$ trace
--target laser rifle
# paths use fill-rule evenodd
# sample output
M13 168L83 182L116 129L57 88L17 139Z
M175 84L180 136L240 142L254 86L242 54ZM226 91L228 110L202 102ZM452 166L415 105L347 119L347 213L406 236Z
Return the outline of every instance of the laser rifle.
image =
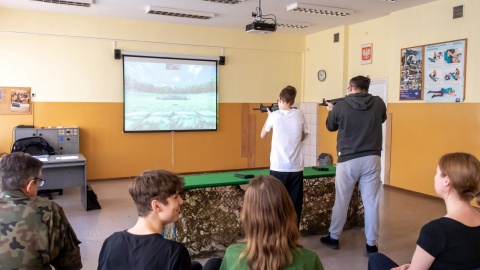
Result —
M279 110L278 104L277 103L273 103L269 106L265 106L262 104L260 104L259 108L253 108L253 110L260 110L262 113L267 112L267 108L268 109L272 112L278 110ZM292 107L292 109L296 109L296 107Z
M334 106L337 102L345 100L345 97L342 98L338 98L329 100L327 100L324 98L323 97L323 102L318 105L320 106L328 106L327 102L332 103Z
M253 108L253 110L260 110L262 113L267 112L267 108L268 109L272 112L278 110L279 108L277 103L273 103L269 106L265 106L262 104L261 103L259 108Z

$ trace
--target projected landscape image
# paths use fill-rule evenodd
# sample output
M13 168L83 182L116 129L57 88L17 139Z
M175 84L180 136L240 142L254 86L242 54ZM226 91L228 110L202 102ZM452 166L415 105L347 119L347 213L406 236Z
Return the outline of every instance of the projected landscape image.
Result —
M217 70L216 61L192 60L157 58L130 57L124 56L124 132L172 131L209 130L217 130Z

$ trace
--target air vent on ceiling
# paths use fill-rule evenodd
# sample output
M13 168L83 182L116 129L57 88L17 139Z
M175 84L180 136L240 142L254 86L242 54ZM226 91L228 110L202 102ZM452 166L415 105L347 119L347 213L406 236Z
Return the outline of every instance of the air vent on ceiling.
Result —
M60 4L73 6L88 7L90 7L92 3L93 5L93 0L85 1L79 0L75 1L71 1L53 0L30 0L33 1L42 2L56 4Z
M462 5L457 6L453 7L453 19L463 18L464 14L464 6Z
M339 41L339 33L335 33L334 36L334 41L333 39L334 43L340 42Z
M182 10L166 8L162 7L148 6L146 12L149 14L178 17L186 18L199 19L210 19L214 17L214 13L210 13L194 11Z
M345 9L330 7L298 3L293 3L287 7L287 11L291 11L307 13L314 14L326 15L335 16L340 16L342 17L347 16L353 14L354 10Z
M202 1L207 2L222 3L225 4L238 4L245 1L246 0L204 0Z

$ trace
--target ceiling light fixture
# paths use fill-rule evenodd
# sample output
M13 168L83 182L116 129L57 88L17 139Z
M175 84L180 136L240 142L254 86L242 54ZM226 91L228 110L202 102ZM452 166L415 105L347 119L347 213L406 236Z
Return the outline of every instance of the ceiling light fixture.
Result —
M151 6L147 6L146 13L151 14L167 16L168 16L197 19L209 19L213 18L215 14L214 13L210 13L194 11L183 10L173 9L161 7Z
M306 28L312 26L309 23L297 22L279 21L281 22L277 22L277 25L278 27L291 28L301 29Z
M294 3L288 6L287 7L287 11L293 11L306 13L317 14L335 16L340 16L342 17L350 15L354 13L354 11L353 10L345 9L330 7L298 3Z
M81 0L73 1L55 0L30 0L33 1L42 2L56 4L60 4L74 6L86 7L90 7L93 2L93 0Z
M245 1L246 0L204 0L202 1L207 2L222 3L225 4L238 4Z

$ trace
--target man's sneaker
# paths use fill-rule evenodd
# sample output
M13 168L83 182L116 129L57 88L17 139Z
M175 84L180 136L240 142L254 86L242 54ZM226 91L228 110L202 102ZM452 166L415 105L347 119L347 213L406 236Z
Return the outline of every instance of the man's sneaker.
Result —
M375 253L378 253L378 245L371 246L367 244L366 245L366 251L367 251L366 255L368 258L371 254Z
M320 242L324 244L330 248L333 249L338 250L339 248L339 240L331 238L329 233L327 236L323 237L320 238Z

